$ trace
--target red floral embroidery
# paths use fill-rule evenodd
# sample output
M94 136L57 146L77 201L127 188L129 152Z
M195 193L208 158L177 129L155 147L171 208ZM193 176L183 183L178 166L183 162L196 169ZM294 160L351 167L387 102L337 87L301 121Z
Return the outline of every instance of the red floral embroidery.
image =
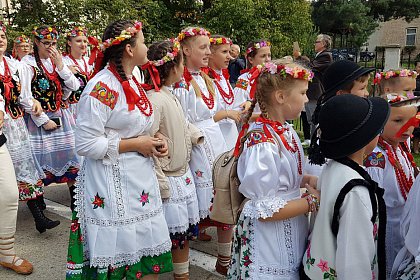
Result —
M202 171L198 169L198 170L195 171L195 175L199 178L201 178L203 176L203 172Z
M385 167L385 159L382 153L380 152L372 152L371 154L367 156L364 162L365 167L378 167L384 169Z
M94 198L93 200L92 198L93 209L97 209L99 207L104 209L105 204L104 203L104 197L100 197L98 193L97 193Z
M112 109L114 109L118 99L119 94L115 91L110 89L107 85L101 82L98 82L94 87L90 94L90 96L94 97L95 98L105 105L111 108Z
M79 228L79 225L78 220L72 220L71 226L71 230L72 232L76 232Z
M316 265L321 269L322 272L327 272L329 270L328 263L328 262L321 259L320 258L320 262Z
M190 185L192 181L191 182L191 178L187 177L185 180L186 184L189 185Z
M237 83L236 83L235 87L245 90L247 90L249 82L248 80L242 79L238 79Z
M276 144L275 140L271 137L266 136L264 133L260 132L252 132L249 136L249 137L247 141L247 146L248 148L252 146L256 145L260 143L269 142L275 144Z
M140 271L136 273L136 279L140 279L142 275L142 271L141 273Z
M140 199L141 204L142 202L142 206L143 206L147 203L149 203L149 193L146 193L143 189Z
M152 267L152 268L155 273L159 273L161 268L159 268L161 267L157 264Z

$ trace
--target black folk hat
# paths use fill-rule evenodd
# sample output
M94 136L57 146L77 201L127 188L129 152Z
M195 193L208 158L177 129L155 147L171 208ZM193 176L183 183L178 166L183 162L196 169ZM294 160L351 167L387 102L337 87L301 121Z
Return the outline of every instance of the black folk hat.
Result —
M353 61L345 60L340 60L333 63L324 71L323 80L324 94L326 97L325 101L330 97L335 96L337 91L341 89L348 84L360 77L375 70L374 68L367 68L361 67Z
M319 144L321 152L326 158L337 159L351 155L364 147L378 135L380 134L387 121L390 112L390 108L387 101L379 97L367 98L363 98L350 94L346 94L333 97L325 103L320 112L319 119Z

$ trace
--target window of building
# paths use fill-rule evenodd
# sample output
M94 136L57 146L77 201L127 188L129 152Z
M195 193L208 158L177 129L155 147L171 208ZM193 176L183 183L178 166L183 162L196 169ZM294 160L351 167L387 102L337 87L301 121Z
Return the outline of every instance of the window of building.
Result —
M416 44L416 36L417 28L407 28L406 31L406 46L412 46Z

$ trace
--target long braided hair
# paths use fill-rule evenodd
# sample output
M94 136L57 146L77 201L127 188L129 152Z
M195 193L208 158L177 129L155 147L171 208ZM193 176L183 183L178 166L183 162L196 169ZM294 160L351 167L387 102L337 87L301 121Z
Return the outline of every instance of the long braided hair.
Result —
M136 39L138 35L137 34L130 38L123 41L120 44L111 46L105 50L103 59L99 69L100 70L104 69L109 62L114 64L116 68L118 73L123 81L128 80L123 68L122 63L122 59L124 50L126 45L129 44L135 48L136 43ZM110 23L106 28L102 37L103 42L110 38L114 38L120 35L122 31L129 27L134 26L133 22L129 20L121 20Z

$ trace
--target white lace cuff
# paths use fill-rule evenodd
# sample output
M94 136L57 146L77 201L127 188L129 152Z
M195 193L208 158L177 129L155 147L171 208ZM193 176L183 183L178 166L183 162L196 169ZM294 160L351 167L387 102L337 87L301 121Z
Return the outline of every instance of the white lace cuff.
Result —
M253 219L264 218L272 217L274 213L278 212L280 208L284 208L287 203L288 202L279 197L269 197L267 198L253 199L247 202L244 207L243 212L245 216Z
M119 156L119 146L120 138L118 133L112 130L108 133L107 137L108 141L108 148L104 157L103 162L104 165L109 165L114 164L116 163Z

